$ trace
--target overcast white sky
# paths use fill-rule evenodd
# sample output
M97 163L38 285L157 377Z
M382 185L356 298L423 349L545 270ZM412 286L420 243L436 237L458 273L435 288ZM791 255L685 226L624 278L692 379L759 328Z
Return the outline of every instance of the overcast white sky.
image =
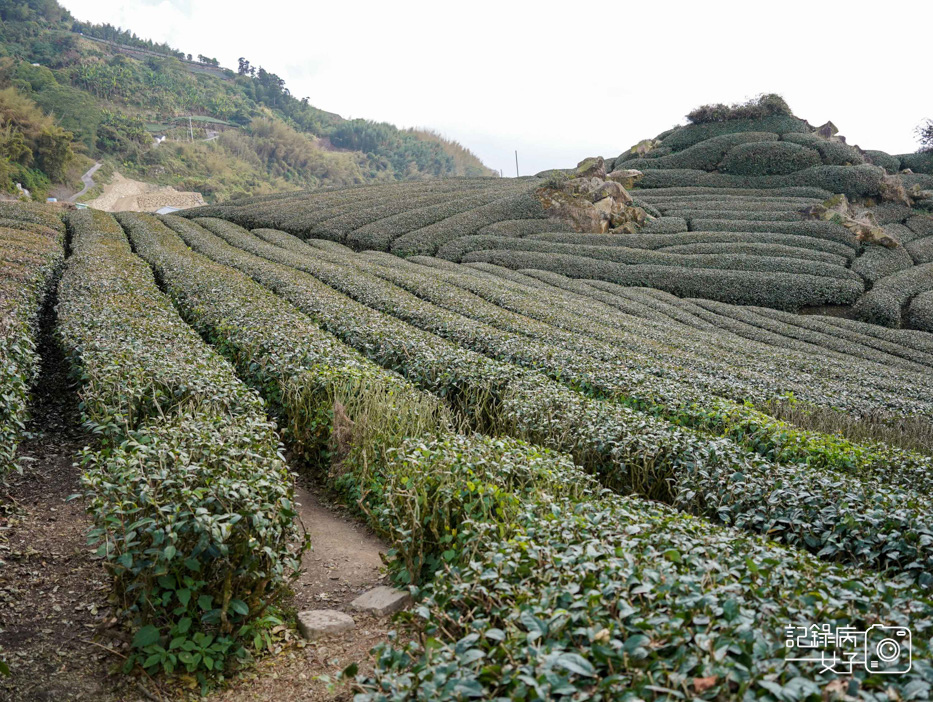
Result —
M343 115L434 129L472 149L489 166L514 176L514 149L518 149L521 174L572 165L588 155L615 156L642 138L650 137L683 120L683 114L701 103L739 101L763 92L780 92L798 115L818 126L830 118L853 145L896 153L916 151L914 128L933 113L930 60L933 2L926 0L887 2L669 2L658 1L597 3L529 1L424 2L408 0L302 2L275 0L60 0L78 19L115 24L187 52L217 57L224 66L235 68L240 55L282 77L295 97L309 96L312 105Z

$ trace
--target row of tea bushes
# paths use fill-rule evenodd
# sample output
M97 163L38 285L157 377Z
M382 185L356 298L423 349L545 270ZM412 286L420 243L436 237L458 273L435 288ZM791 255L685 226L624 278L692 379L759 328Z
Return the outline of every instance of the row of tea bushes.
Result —
M694 268L802 274L849 280L858 280L858 276L836 260L831 262L769 255L738 253L734 254L724 251L709 253L682 254L665 249L656 250L632 248L621 246L594 246L561 243L527 239L519 241L500 237L478 236L459 239L443 247L438 253L438 257L458 262L468 262L484 259L478 257L491 250L504 251L548 253L581 256L600 261L609 261L630 266L669 266L679 268Z
M903 270L878 280L872 289L859 299L852 311L863 321L890 327L899 327L903 325L905 309L913 298L923 293L933 290L933 263L928 263Z
M666 291L681 297L702 297L740 305L760 305L792 310L805 306L855 303L865 290L861 280L784 272L743 271L645 264L629 265L569 254L506 250L507 251L486 250L470 254L464 261L491 263L513 269L533 268L555 272L573 278L593 278L625 286L649 287Z
M117 607L135 633L127 668L137 663L149 670L186 670L199 676L221 674L232 661L245 658L263 629L271 627L276 602L297 568L302 543L295 526L291 475L282 457L275 425L267 419L261 399L238 380L232 368L183 322L168 299L159 291L149 267L132 252L123 231L111 215L89 209L69 216L73 250L60 285L58 332L80 382L81 407L85 425L98 442L82 454L87 503L95 524L91 535L113 578Z
M372 258L382 270L366 264L361 267L451 311L537 339L530 353L522 338L504 336L494 343L495 334L464 319L438 319L430 330L476 349L535 367L554 377L618 399L621 392L632 406L644 408L687 425L724 434L776 461L797 461L863 475L882 475L888 480L907 487L924 486L931 460L884 447L857 446L838 438L796 430L746 406L691 392L682 384L678 386L654 380L654 389L645 394L649 370L666 371L664 360L654 360L649 364L638 358L620 353L623 344L613 344L616 354L607 353L586 336L561 337L559 329L534 324L535 310L527 305L517 309L534 316L514 316L463 289L454 290L455 280L449 286L418 272L417 267L389 256ZM776 323L757 322L787 336L787 342L802 338L823 348L838 350L846 359L858 357L925 373L933 361L933 356L901 347L851 330L837 330L834 335L822 334L817 322L804 319L795 327L796 316L761 308L757 312L774 317ZM638 384L620 384L628 369L645 373ZM570 358L553 345L592 356L597 362L589 364L577 355ZM562 323L554 316L555 300L544 298L543 303L549 311L548 321ZM398 315L403 308L400 300L392 308ZM690 382L697 383L700 373L692 373ZM721 305L725 314L733 312L729 306ZM573 329L573 319L562 322ZM740 315L745 309L737 308L733 314ZM621 360L621 369L613 365ZM906 361L890 353L900 354Z
M925 559L922 533L928 530L915 509L922 509L914 495L904 504L902 492L885 490L880 485L827 475L801 466L777 466L749 458L726 441L712 441L618 405L590 400L535 375L513 373L499 398L498 421L512 433L557 449L570 451L580 462L595 471L608 486L666 497L682 507L756 530L763 529L787 541L821 551L824 556L880 565L905 553L910 563L899 563L896 569L911 577L921 577L911 570ZM188 243L229 264L251 270L254 277L279 290L300 307L309 306L325 325L362 350L389 345L407 329L407 336L393 343L407 346L409 357L401 371L419 385L430 356L412 351L434 346L438 351L430 355L458 354L435 337L431 342L407 325L397 324L397 333L386 338L387 320L374 311L367 315L339 295L325 301L326 293L302 297L288 291L287 280L302 281L306 276L269 262L265 267L253 256L228 250L230 246L202 237L188 239ZM871 515L871 542L890 543L892 528L901 535L896 555L884 547L857 546L846 524L850 508ZM320 275L345 291L355 288L362 297L376 294L363 274L318 264ZM745 466L739 487L730 485L738 465ZM838 506L831 496L841 488L847 492L847 500ZM795 521L785 517L792 512L799 516ZM813 534L825 536L813 544ZM413 348L413 340L425 343ZM231 238L244 235L228 232Z
M647 189L702 187L734 189L765 189L795 187L815 187L834 193L842 193L851 198L876 197L881 195L885 173L882 168L866 164L855 166L814 166L785 175L736 175L725 173L710 173L702 170L680 169L643 169L644 176L638 183L637 194L640 198Z
M0 203L0 478L14 466L18 446L23 438L29 414L30 393L38 375L39 359L36 349L40 313L55 285L64 257L64 227L60 218L46 208L24 204Z
M914 645L915 666L904 676L880 676L856 669L852 678L820 673L812 664L789 662L784 636L786 628L819 625L830 611L833 626L863 629L875 621L925 630L929 625L930 605L883 580L831 566L763 540L746 537L642 502L611 496L575 500L541 491L537 499L527 501L509 525L508 539L500 536L495 523L476 525L472 560L452 567L418 592L419 604L403 620L412 630L378 649L375 670L357 678L360 702L381 702L396 699L426 700L499 699L757 699L778 700L819 698L825 688L841 688L863 700L922 699L930 693L932 678L925 639Z
M311 468L327 468L341 455L342 447L335 443L335 412L355 422L360 412L366 412L371 431L405 435L418 433L416 427L444 421L436 402L422 393L415 392L398 375L384 371L322 329L292 305L251 280L249 276L190 250L181 237L203 232L202 228L176 216L165 218L175 229L150 216L120 215L139 254L151 264L187 321L234 363L242 377L261 392L280 419L283 432L294 453Z

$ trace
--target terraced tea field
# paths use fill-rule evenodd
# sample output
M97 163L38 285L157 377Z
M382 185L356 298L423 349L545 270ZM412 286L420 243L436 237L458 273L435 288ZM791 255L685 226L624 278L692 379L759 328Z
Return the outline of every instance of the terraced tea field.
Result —
M3 461L14 466L38 361L35 345L40 307L55 302L55 335L71 366L88 447L80 454L84 502L111 586L113 614L128 639L121 651L124 672L211 684L272 646L271 637L291 625L289 587L297 573L315 566L295 506L295 477L327 488L386 542L389 577L414 593L414 605L394 622L403 635L383 641L368 664L346 671L358 700L421 699L929 699L933 693L933 252L933 175L902 171L902 158L854 148L787 114L691 125L658 136L650 150L521 179L454 179L269 196L161 216L5 206L2 213L4 328ZM825 633L861 632L864 661L847 669L795 658L786 632L825 626ZM910 670L869 668L881 633L911 631Z

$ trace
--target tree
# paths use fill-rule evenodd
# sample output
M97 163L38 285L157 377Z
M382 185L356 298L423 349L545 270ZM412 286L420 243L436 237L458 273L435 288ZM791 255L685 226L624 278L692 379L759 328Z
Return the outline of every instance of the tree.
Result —
M916 133L921 145L919 151L924 152L933 152L933 120L927 120L916 128Z
M248 75L250 72L250 62L243 57L238 58L238 71L237 71L239 75Z

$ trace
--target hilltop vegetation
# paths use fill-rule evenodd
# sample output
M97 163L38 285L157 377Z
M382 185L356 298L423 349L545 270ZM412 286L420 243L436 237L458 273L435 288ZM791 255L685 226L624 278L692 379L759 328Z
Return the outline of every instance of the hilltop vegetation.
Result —
M35 117L24 130L39 131L55 128L58 140L70 133L72 151L105 160L126 173L144 180L200 191L214 199L323 186L345 186L369 182L493 174L462 146L430 133L361 120L348 121L291 95L282 78L242 59L237 73L219 67L215 59L191 56L108 25L97 26L77 21L53 0L4 0L0 5L0 89L11 91L6 98L50 116L40 124ZM4 170L0 172L0 188L8 190L18 181L39 195L64 178L60 166L33 150L32 155L4 151ZM20 123L3 115L4 128L20 131ZM167 141L155 147L154 136L167 136Z

